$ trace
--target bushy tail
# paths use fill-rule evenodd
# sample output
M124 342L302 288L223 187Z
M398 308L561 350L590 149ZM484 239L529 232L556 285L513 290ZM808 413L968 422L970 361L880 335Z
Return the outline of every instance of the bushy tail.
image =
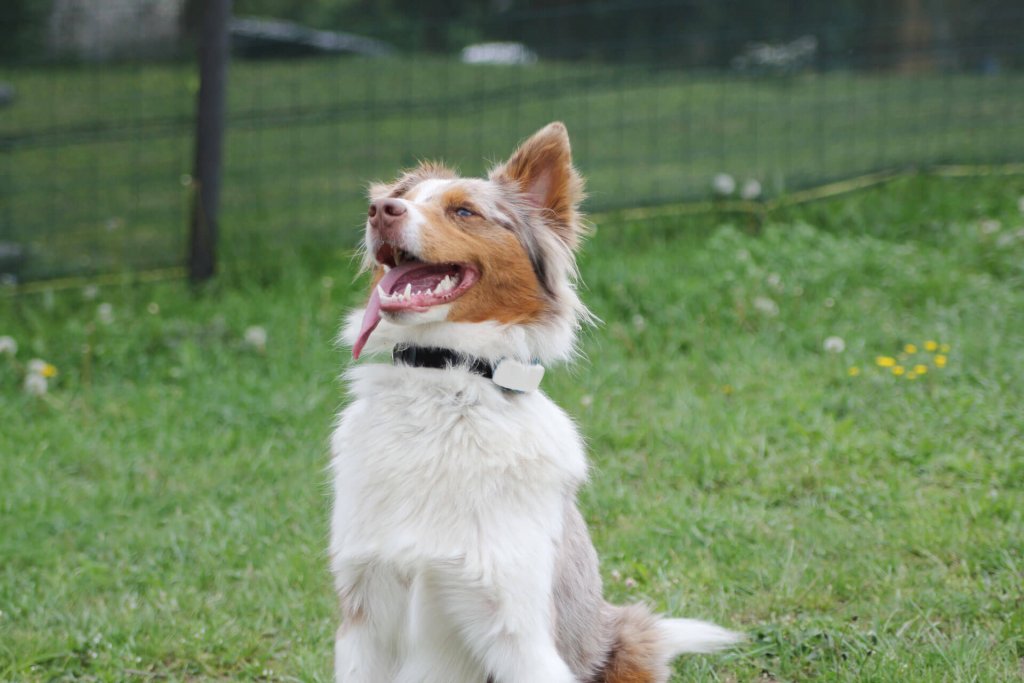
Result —
M713 624L693 619L665 619L652 614L643 604L623 607L609 607L606 614L611 620L615 638L600 683L664 683L670 676L668 664L675 656L685 653L708 653L727 647L742 640L742 636Z

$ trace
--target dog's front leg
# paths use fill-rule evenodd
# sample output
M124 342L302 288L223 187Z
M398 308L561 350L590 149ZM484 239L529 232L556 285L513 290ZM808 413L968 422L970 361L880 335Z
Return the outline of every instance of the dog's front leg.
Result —
M393 680L397 657L395 635L403 618L406 590L401 580L391 572L370 563L339 560L334 568L343 621L336 634L335 645L335 683L381 683Z
M513 558L504 557L488 570L472 569L465 572L446 572L434 575L436 594L468 649L494 683L578 683L576 678L557 650L553 631L552 558L534 556Z
M345 622L337 630L335 644L335 683L379 683L390 680L390 659L373 633L370 626L364 623L353 623Z

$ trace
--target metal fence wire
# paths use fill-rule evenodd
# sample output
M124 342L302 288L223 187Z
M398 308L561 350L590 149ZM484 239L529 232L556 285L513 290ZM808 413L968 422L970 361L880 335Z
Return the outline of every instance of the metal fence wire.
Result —
M773 2L754 0L631 2L499 1L484 3L372 3L366 0L309 3L237 0L233 23L221 220L223 253L284 244L353 245L362 221L367 180L385 178L423 158L442 158L468 174L480 173L535 129L556 118L568 124L577 164L588 179L589 211L706 199L716 193L759 200L834 180L885 169L945 163L986 164L1024 161L1024 4L1009 1ZM184 0L10 0L0 17L0 276L5 282L180 265L186 254L198 76L188 29L199 2ZM252 15L280 4L276 20Z

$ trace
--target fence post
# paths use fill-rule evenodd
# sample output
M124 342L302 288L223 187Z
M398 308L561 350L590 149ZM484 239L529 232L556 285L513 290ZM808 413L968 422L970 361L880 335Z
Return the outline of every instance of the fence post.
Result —
M231 13L231 0L204 0L199 43L199 68L200 82L197 105L191 222L188 261L190 279L194 284L208 279L215 274L218 233L218 221L227 66L229 46L228 24Z

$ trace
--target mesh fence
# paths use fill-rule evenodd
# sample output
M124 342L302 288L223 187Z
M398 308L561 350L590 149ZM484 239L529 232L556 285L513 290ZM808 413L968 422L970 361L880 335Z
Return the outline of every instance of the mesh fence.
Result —
M708 198L716 189L761 199L829 181L889 168L944 163L1024 162L1024 7L1018 2L769 3L759 2L553 3L471 3L456 18L432 19L429 2L391 16L349 1L336 16L303 16L301 9L332 3L291 3L288 18L315 24L314 28L241 16L247 5L237 2L229 85L222 216L222 253L304 243L326 248L353 245L363 220L365 184L424 158L443 158L468 174L480 173L535 129L556 118L568 124L577 164L588 179L589 211ZM197 69L187 56L190 2L66 0L34 13L0 12L0 37L9 37L0 79L0 272L7 281L178 265L184 260L190 199Z

